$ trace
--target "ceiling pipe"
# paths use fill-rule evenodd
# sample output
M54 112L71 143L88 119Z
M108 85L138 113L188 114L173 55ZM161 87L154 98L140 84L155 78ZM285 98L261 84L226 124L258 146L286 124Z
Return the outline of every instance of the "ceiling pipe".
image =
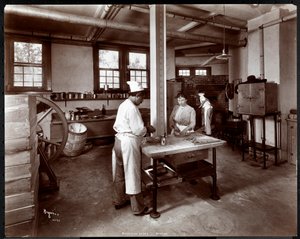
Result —
M187 16L187 15L175 13L173 12L167 11L166 14L166 16L172 18L176 18L193 21L194 22L211 25L216 27L223 28L225 27L225 29L239 31L247 31L247 28L245 27L239 27L226 25L213 21L201 18ZM130 5L126 7L132 10L138 11L149 14L149 8L142 6L134 5Z
M64 13L47 10L30 6L20 5L6 5L4 10L5 14L15 14L21 16L35 17L45 19L67 23L74 24L79 24L83 25L99 27L104 28L109 28L121 30L137 32L147 34L149 34L149 27L145 26L138 26L135 24L123 23L90 17ZM212 42L221 44L223 40L222 38L218 38L188 33L173 32L167 31L167 36L170 37L189 40L209 42ZM226 44L237 46L245 46L246 42L245 40L240 40L226 39Z
M104 5L104 8L101 14L98 13L100 13L99 10L99 6L98 9L96 11L95 15L94 13L94 18L97 18L99 16L100 19L104 19L107 15L112 5ZM91 30L88 37L87 38L88 41L91 41L97 32L98 30L98 28L91 27L90 26Z

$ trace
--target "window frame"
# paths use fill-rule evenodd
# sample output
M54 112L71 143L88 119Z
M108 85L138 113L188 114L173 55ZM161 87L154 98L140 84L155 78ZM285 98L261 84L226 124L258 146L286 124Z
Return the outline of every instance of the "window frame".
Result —
M52 92L51 67L51 41L44 39L40 39L32 37L10 35L9 34L5 36L5 93L18 93L41 92ZM15 64L14 57L14 42L23 42L35 44L42 44L42 61L41 65L42 69L42 87L22 86L14 86L14 68ZM36 63L32 63L33 66Z
M146 71L147 82L147 89L146 87L145 91L150 91L150 59L149 50L145 49L138 48L132 47L131 47L127 49L126 56L126 63L127 79L130 80L130 70L142 70L140 69L134 69L128 68L129 62L129 53L141 53L146 54L146 69L142 71Z
M101 69L106 70L110 70L114 71L118 69L112 68L100 68L99 65L99 50L105 50L118 51L119 55L119 69L118 67L119 73L119 83L120 87L118 88L111 88L109 89L115 91L122 88L121 79L122 79L121 72L122 64L121 66L122 52L119 48L116 48L104 46L104 47L99 48L97 51L97 56L98 62L97 64L98 68L97 66L98 73L97 71L98 78L95 79L98 79L97 92L103 91L104 89L105 88L100 88L100 77L99 72ZM95 89L95 86L94 87Z
M150 93L150 59L149 48L145 47L139 47L127 45L114 44L104 43L98 43L93 46L94 70L94 93L103 93L103 88L100 88L99 67L99 50L119 50L119 59L120 81L120 89L113 89L109 88L108 91L110 93L121 93L129 91L129 87L126 81L130 80L130 69L128 68L129 62L129 52L140 53L146 53L146 60L147 82L147 89L145 89L146 97L149 90Z
M189 77L193 76L200 77L206 77L211 76L211 67L192 66L176 66L176 77ZM179 75L179 70L190 70L190 76L183 76ZM207 75L197 75L195 74L196 70L205 70L207 71Z

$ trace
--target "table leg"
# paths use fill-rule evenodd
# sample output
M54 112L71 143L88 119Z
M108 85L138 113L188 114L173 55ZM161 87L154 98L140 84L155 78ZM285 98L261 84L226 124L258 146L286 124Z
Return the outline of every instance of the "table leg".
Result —
M212 178L213 180L213 185L211 198L214 200L219 200L220 198L217 193L217 181L216 164L216 148L212 148L212 154L213 168L213 172L214 170Z
M152 205L153 203L153 208L150 214L150 215L152 218L156 218L160 217L160 213L158 212L157 211L157 187L158 189L157 182L157 159L153 158L153 183L152 188L153 200Z

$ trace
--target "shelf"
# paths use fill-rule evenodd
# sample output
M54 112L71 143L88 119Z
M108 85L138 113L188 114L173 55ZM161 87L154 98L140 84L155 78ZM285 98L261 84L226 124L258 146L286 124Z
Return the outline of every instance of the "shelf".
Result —
M68 124L73 123L80 123L97 122L109 120L115 120L116 116L117 115L111 115L109 116L105 116L100 118L94 119L88 119L72 120L67 120L67 122ZM51 124L55 125L58 124L62 124L62 121L58 120L53 120L52 119Z
M57 102L72 101L89 101L104 100L124 100L128 98L94 98L96 99L92 98L88 98L86 99L66 99L58 100L54 100L52 101Z
M197 178L205 177L209 176L213 176L215 173L213 166L214 165L209 162L208 162L206 160L202 160L195 162L191 163L192 169L189 165L189 163L181 165L179 171L178 169L178 174L186 180Z
M171 168L165 164L163 163L159 163L157 167L157 183L158 187L162 187L165 186L179 183L183 181L181 177L179 177L177 173ZM142 180L146 187L151 187L153 184L153 169L151 165L149 168L145 169L142 170Z

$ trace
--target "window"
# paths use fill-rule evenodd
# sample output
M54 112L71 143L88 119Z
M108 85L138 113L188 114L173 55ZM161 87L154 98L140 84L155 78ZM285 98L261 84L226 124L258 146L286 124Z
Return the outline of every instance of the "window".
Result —
M211 76L211 67L207 67L191 66L176 66L176 76L179 77L187 77L192 76L190 77L197 76L203 76L207 77Z
M190 70L188 69L181 69L183 70L179 70L179 74L177 75L182 76L190 76Z
M109 93L121 93L129 91L129 86L126 81L135 81L140 82L146 91L146 96L148 97L150 87L149 82L149 49L146 47L141 47L126 45L117 44L99 43L99 45L95 45L93 49L94 59L94 92L98 93L102 93L104 90L108 90Z
M23 87L25 86L30 87L42 87L42 44L29 43L23 42L14 42L14 74L13 87Z
M50 54L50 43L39 40L30 39L15 37L8 36L5 47L5 57L6 61L5 68L6 73L5 76L5 84L7 92L12 92L47 91L51 90L51 76L50 71L51 67Z
M206 76L207 74L207 70L205 69L196 69L195 71L195 75Z
M147 72L147 54L145 53L139 53L129 52L129 63L128 67L129 69L130 81L136 81L141 83L143 87L144 88L148 88L147 81L148 81Z
M99 50L99 88L102 89L108 89L106 88L115 89L119 89L120 87L120 79L119 58L119 51L111 50L106 50L103 49Z

